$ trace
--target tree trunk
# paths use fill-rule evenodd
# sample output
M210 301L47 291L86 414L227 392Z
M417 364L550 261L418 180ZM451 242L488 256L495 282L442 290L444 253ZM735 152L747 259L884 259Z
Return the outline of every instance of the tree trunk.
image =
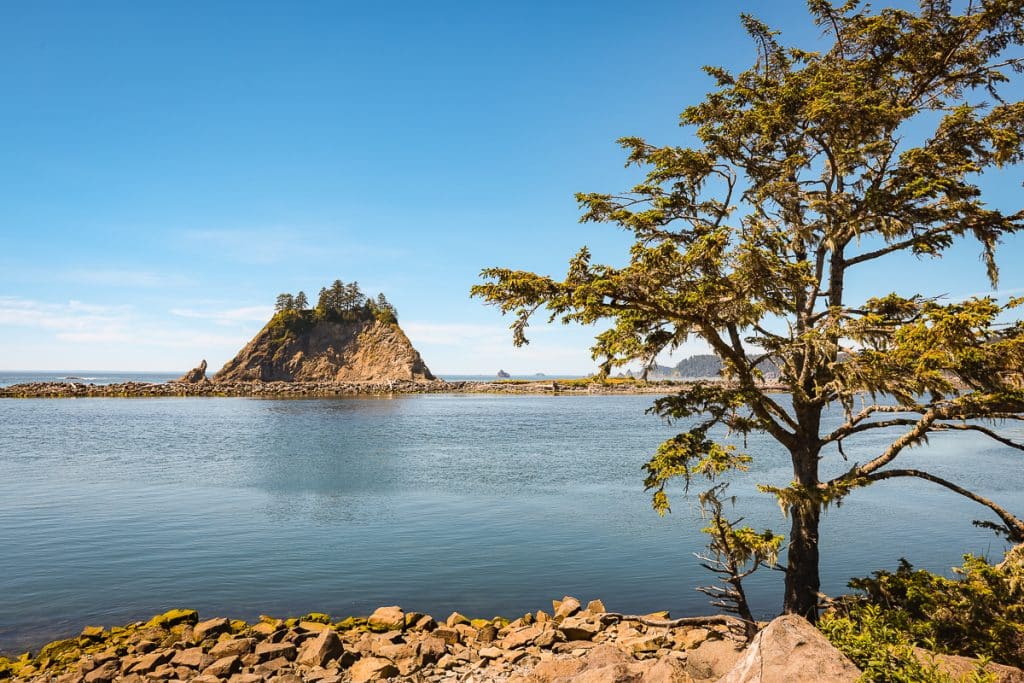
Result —
M799 615L816 624L820 585L819 568L819 532L820 508L817 502L812 500L802 500L789 507L792 522L788 548L785 587L784 613ZM819 446L807 439L800 447L791 451L795 480L804 489L813 491L818 483ZM797 411L802 427L817 440L820 424L820 410L805 410L803 406L798 406Z
M812 623L816 623L820 584L819 571L819 552L818 548L820 509L815 503L794 505L790 509L792 523L788 549L788 559L786 572L784 612L801 615Z

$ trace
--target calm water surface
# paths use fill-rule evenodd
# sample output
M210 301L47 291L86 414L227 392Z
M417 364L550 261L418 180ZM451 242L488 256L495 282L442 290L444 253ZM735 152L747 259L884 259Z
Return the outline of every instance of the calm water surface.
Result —
M698 514L678 493L671 517L658 518L642 489L640 465L672 429L644 413L651 396L566 397L434 395L348 400L140 399L0 400L0 650L11 652L76 632L86 623L112 625L185 605L209 616L295 615L315 610L342 617L390 603L443 616L456 609L472 616L514 615L544 607L556 596L602 597L610 610L642 612L667 608L680 615L712 611L693 587L710 581L691 554L704 546ZM966 552L998 554L1003 544L969 522L985 510L926 482L885 482L854 494L841 508L825 514L822 563L825 592L840 593L849 577L894 565L899 557L944 572ZM1018 454L966 434L936 436L928 448L912 451L900 461L951 478L1024 514L1024 471ZM784 485L790 478L784 453L767 441L751 441L756 464L731 487L749 524L789 531L774 499L752 490L754 481ZM748 583L757 612L766 616L780 608L781 574L762 571ZM832 472L850 466L834 455L826 463ZM861 461L875 451L870 445L847 456Z

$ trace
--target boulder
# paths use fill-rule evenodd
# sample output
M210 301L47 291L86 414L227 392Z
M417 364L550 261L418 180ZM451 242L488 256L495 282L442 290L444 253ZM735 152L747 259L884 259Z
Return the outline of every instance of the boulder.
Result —
M204 358L198 366L190 370L177 380L179 382L193 384L208 381L206 376L207 362Z
M405 623L405 615L402 609L398 606L389 606L385 607L380 607L371 614L367 620L367 624L372 628L379 629L395 629L399 630L404 629Z
M254 638L237 638L224 640L219 642L210 650L210 654L218 659L232 655L239 656L247 654L251 652L256 642Z
M685 630L675 636L673 641L676 648L687 650L694 649L707 640L711 635L711 630L700 627L694 627Z
M450 628L454 628L455 626L462 625L471 626L471 620L458 612L454 612L446 619L445 624Z
M335 632L328 630L323 630L315 637L307 640L303 643L297 658L298 663L310 666L324 667L331 660L340 657L344 649L341 641Z
M844 683L859 680L861 672L848 658L828 641L823 634L803 618L795 615L785 615L777 618L757 634L733 668L720 679L719 683Z
M229 655L218 659L204 669L202 673L206 676L214 676L220 678L226 678L240 667L240 661L238 655Z
M568 617L563 620L559 626L559 629L569 641L580 640L588 641L593 639L602 629L600 622L592 615L586 616L578 616Z
M261 662L264 662L280 658L284 658L289 661L295 658L296 654L296 647L291 643L283 643L266 642L256 645L255 654Z
M539 624L523 627L512 631L505 636L502 641L502 646L506 649L515 649L525 647L532 644L545 630L543 626Z
M731 640L715 639L705 641L697 647L687 652L686 669L693 679L700 681L715 681L730 671L740 657L743 647Z
M159 666L169 661L173 657L173 652L161 649L145 655L140 658L130 669L130 673L145 674L153 670Z
M947 674L954 680L971 680L971 676L975 673L980 661L974 658L933 653L921 648L914 648L914 656L925 665L935 664L941 671ZM985 672L991 675L994 683L1024 683L1024 671L1016 667L990 662L984 666Z
M359 660L353 664L350 670L351 683L367 683L371 681L377 681L384 680L398 674L398 670L389 660L375 657L368 657Z
M151 619L148 625L161 627L168 629L179 624L188 624L193 625L198 622L198 614L196 610L190 609L172 609Z
M203 669L214 662L214 657L205 653L201 647L194 647L178 651L172 658L171 663L176 666L184 666L195 669Z
M553 601L554 613L554 619L559 620L574 615L580 610L581 606L580 601L572 597L566 596L560 601Z
M103 638L104 634L104 630L102 626L85 626L81 632L80 637L92 640L98 640Z
M230 621L226 618L214 618L197 623L193 629L193 636L196 641L199 642L210 636L225 632L230 631Z
M94 669L85 675L84 679L85 683L105 683L114 679L120 673L120 669L116 661L109 661Z
M645 660L634 667L640 672L643 683L692 683L693 679L687 672L682 661L669 657Z
M480 643L488 644L493 642L497 639L498 629L494 624L488 623L481 627L478 632L477 639Z

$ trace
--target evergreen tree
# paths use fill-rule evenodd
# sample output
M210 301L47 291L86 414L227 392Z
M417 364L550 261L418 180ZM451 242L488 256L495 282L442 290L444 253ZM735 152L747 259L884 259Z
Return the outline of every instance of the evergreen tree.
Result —
M293 310L295 306L293 295L286 293L282 293L277 296L275 307L275 312L277 312Z
M299 291L294 300L294 306L295 310L302 311L308 309L308 300L306 295L303 291Z
M375 316L380 320L388 322L397 322L397 312L393 305L388 301L383 293L379 293L373 301L368 299L368 303Z
M358 282L354 281L346 286L346 298L347 310L353 310L359 308L363 303L364 297L359 287Z
M318 294L318 299L316 307L316 313L317 317L322 318L326 317L331 312L330 292L327 288L321 287Z
M330 311L334 313L339 313L346 309L346 285L340 280L335 280L330 287Z
M1024 102L1006 101L1011 74L1023 71L1024 1L984 0L956 15L946 0L923 0L918 12L809 0L810 13L832 42L818 52L781 46L774 31L748 15L742 19L757 48L757 61L742 74L708 66L715 90L682 113L682 124L695 128L695 147L656 146L636 137L622 138L628 164L646 167L646 178L624 194L578 194L584 221L611 222L632 232L635 240L625 266L594 265L586 247L571 260L565 280L501 268L487 268L473 293L517 316L513 338L520 345L531 314L543 307L563 322L612 322L593 347L605 373L632 360L651 364L661 351L701 337L722 360L726 385L701 383L655 402L656 413L693 425L661 446L645 467L656 510L669 511L666 487L675 477L716 479L731 470L745 469L752 457L715 438L719 430L766 433L790 454L793 480L789 486L760 486L776 496L791 520L786 563L784 611L815 619L819 595L819 523L822 509L875 482L911 477L936 484L985 506L1011 540L1024 542L1024 521L988 499L927 471L891 466L908 449L951 432L971 431L1024 450L983 421L1024 420L1024 322L1007 322L1024 300L975 297L948 302L931 296L886 293L884 280L865 281L862 267L898 254L934 257L970 237L978 242L993 289L998 277L995 254L1000 238L1024 229L1024 211L1002 212L983 203L980 175L1024 160ZM859 440L866 452L836 477L821 478L821 459L837 458ZM784 401L763 386L761 365L768 361L775 366L790 398ZM851 303L846 285L860 272L862 285L874 285L877 296ZM823 419L828 410L846 417L838 427L825 429ZM893 440L883 430L904 430Z

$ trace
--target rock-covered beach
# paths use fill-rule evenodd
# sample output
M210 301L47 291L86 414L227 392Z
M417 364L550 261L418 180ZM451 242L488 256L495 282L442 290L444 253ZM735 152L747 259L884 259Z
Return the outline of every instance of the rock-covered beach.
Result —
M0 387L0 398L153 397L209 397L322 398L352 396L375 396L400 394L462 393L581 395L632 394L663 394L677 391L688 383L682 382L663 382L571 380L519 381L461 381L449 382L442 380L392 380L394 381L360 382L318 381L310 382L284 381L221 381L147 383L133 382L110 384L91 384L80 382L35 382Z
M810 625L796 616L774 620L747 648L730 617L669 620L666 613L637 616L608 613L599 599L585 605L571 596L552 602L551 611L539 610L515 619L470 619L456 612L442 621L394 606L382 607L368 617L333 622L329 616L316 613L286 620L263 616L255 624L226 618L200 619L195 610L181 609L121 627L87 626L78 637L56 641L14 660L0 660L0 678L31 682L92 683L189 680L204 683L366 683L372 681L514 681L519 683L620 682L684 683L724 680L854 681L860 672Z

